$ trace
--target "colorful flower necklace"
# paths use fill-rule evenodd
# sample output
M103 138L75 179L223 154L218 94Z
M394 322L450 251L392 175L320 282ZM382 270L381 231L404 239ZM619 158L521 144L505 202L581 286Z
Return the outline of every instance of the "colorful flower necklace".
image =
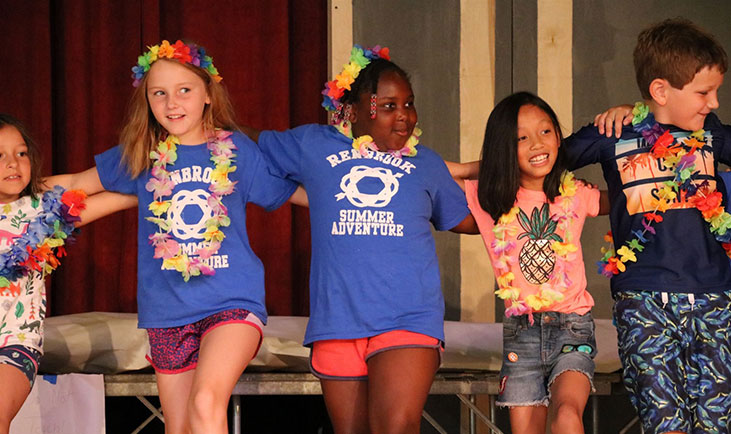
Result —
M43 211L29 223L24 234L14 239L11 248L0 255L0 290L9 287L19 278L26 276L33 271L40 271L44 277L54 271L60 263L59 258L66 255L64 247L67 241L72 239L71 235L75 230L74 223L80 221L80 212L85 209L84 201L87 195L81 190L65 190L59 186L55 186L52 190L44 192L41 198Z
M642 228L631 231L634 237L617 250L612 247L602 248L603 258L597 262L599 274L610 277L626 270L626 262L637 262L636 253L644 251L643 243L648 243L656 232L653 225L664 220L660 214L671 208L671 204L677 197L682 202L689 203L700 211L705 221L709 223L709 230L723 246L727 254L731 257L731 215L722 208L722 194L711 187L707 181L698 183L692 178L695 171L696 151L706 145L705 131L701 129L678 142L668 130L662 128L656 121L648 106L642 102L637 102L633 110L634 117L632 122L634 131L640 133L647 143L652 146L650 154L673 171L673 179L662 183L663 187L658 192L658 198L651 201L654 211L643 214ZM604 237L607 242L613 243L611 231Z
M574 259L574 254L578 249L571 241L571 234L570 229L573 218L577 216L574 210L574 198L577 188L573 172L565 171L562 175L559 189L561 201L561 212L551 217L564 232L564 242L554 240L551 247L556 256L556 261L548 282L541 284L537 294L528 295L525 299L521 299L521 289L512 285L515 277L510 266L517 261L511 254L516 245L515 241L509 241L508 238L516 235L519 229L515 222L520 210L516 205L507 213L500 216L493 229L495 238L491 244L491 248L496 258L493 264L494 270L500 274L497 278L498 288L495 292L499 298L510 302L510 306L505 308L505 316L529 314L535 311L542 310L564 299L564 289L572 284L568 276L568 262ZM533 322L532 314L528 321Z
M357 151L363 156L367 155L368 150L376 152L385 152L380 150L370 135L363 135L354 139L352 133L350 122L343 120L335 125L336 129L348 138L353 139L352 146ZM422 133L421 128L415 127L412 133L404 147L398 150L390 150L384 151L395 158L412 157L416 156L418 151L416 147L419 143L419 139Z
M215 275L215 270L202 261L217 253L225 236L221 228L230 226L230 219L227 214L227 209L222 202L223 196L232 194L236 181L229 180L228 174L236 170L236 166L232 166L235 156L233 151L237 149L230 137L231 131L217 130L215 137L209 139L207 146L215 167L211 174L210 193L207 202L213 214L205 223L204 244L193 253L198 256L190 259L179 244L170 234L172 223L166 212L172 204L172 200L163 200L165 196L171 195L175 184L165 165L173 165L177 159L176 149L180 142L176 136L168 136L164 141L160 141L156 149L150 152L150 157L153 162L150 179L146 185L146 190L152 192L154 200L150 204L148 208L155 216L145 218L158 226L158 231L149 236L150 243L155 247L154 258L163 258L162 268L168 270L178 270L186 283L192 276L207 275Z

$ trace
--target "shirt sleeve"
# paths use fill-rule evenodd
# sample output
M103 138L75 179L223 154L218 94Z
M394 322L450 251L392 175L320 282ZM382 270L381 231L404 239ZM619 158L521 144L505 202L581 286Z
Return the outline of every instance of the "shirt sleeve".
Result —
M464 220L470 212L467 206L467 202L464 193L451 176L444 162L437 156L438 161L435 163L434 176L435 184L433 198L432 223L436 229L442 231L452 229Z
M247 200L262 207L268 211L271 211L278 208L288 200L299 184L292 181L272 174L265 159L258 148L253 142L249 141L245 145L248 149L251 160L252 176L251 186Z
M579 197L577 198L583 205L586 216L591 217L595 217L598 215L600 208L600 190L587 185L583 185L578 189L579 193Z
M301 171L300 166L302 159L302 149L306 141L306 137L311 129L311 126L306 125L281 132L275 131L264 131L260 133L258 140L259 147L269 163L269 168L273 174L282 178L289 178L301 182Z
M595 126L589 124L568 137L564 139L562 146L567 158L569 168L573 170L595 163L601 162L601 152L603 147L609 143L614 144L618 140L613 137L609 138L600 134Z
M122 162L121 146L119 145L95 156L95 160L99 177L103 187L108 191L118 192L126 194L137 194L136 180L132 179L126 167Z

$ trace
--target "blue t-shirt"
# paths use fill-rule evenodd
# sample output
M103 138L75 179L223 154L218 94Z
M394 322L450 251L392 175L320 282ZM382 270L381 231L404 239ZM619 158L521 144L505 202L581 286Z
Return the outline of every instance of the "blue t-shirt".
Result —
M306 125L283 132L265 131L259 137L259 145L271 162L270 167L276 175L290 178L304 185L308 193L312 236L312 258L310 276L310 318L305 337L305 344L320 340L363 338L395 330L406 330L431 336L443 340L444 305L432 228L448 230L460 223L469 213L464 194L451 177L442 159L433 151L419 144L416 157L395 158L385 153L369 151L365 157L351 147L352 141L332 127L321 125Z
M653 240L643 244L644 250L637 253L637 262L628 262L626 271L612 277L611 286L613 292L626 290L639 291L658 291L688 293L710 293L731 290L731 270L723 248L710 231L700 212L692 206L679 203L680 196L668 211L659 214L664 220L653 225L657 235L647 234ZM610 222L616 248L635 237L632 231L643 230L644 213L654 211L651 201L664 182L673 179L673 174L660 160L652 158L650 152L651 146L629 126L624 127L620 140L600 135L595 127L588 125L566 139L564 146L573 169L600 162L607 183L611 205ZM704 125L706 145L697 152L695 180L702 182L707 181L714 187L717 162L731 163L731 128L721 124L715 114L708 114ZM691 133L670 125L662 125L677 138L687 138Z
M217 254L209 258L209 265L215 269L215 275L193 277L185 283L180 272L173 270L161 270L162 259L153 258L154 249L147 238L158 230L157 225L144 219L154 215L147 209L154 196L144 188L151 177L148 170L133 180L121 162L121 147L117 146L95 157L99 176L106 190L136 195L138 199L138 306L139 326L143 328L166 328L189 324L221 311L234 308L248 309L266 323L263 265L250 247L246 225L246 203L251 202L270 210L276 209L288 199L296 188L297 184L271 175L257 146L245 135L237 132L230 136L236 146L234 164L238 168L228 176L236 184L233 194L223 196L222 202L227 208L231 223L229 227L222 227L225 237ZM210 174L214 167L206 144L192 146L181 145L177 147L177 160L173 166L166 166L176 184L171 197L173 201L167 216L172 220L171 234L190 257L204 240L205 222L212 212L206 200L209 196Z

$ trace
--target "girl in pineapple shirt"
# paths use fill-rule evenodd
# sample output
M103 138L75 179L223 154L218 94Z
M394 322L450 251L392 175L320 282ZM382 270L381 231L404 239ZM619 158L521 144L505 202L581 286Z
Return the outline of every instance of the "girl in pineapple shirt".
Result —
M495 107L488 120L477 181L465 181L465 195L478 227L486 246L498 283L497 295L505 301L503 357L498 405L509 407L512 431L518 433L545 432L548 411L552 414L551 432L583 432L582 414L592 386L596 348L593 319L590 311L594 301L587 291L581 248L579 241L585 217L600 214L600 191L574 180L573 174L564 170L563 154L560 149L562 138L556 114L543 100L529 93L523 92L508 96Z

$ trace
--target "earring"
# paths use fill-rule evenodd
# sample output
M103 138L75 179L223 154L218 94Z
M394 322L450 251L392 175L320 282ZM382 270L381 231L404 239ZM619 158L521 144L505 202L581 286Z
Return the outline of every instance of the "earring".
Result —
M351 112L351 108L352 108L351 104L347 104L345 107L343 115L343 120L350 122Z
M331 119L332 124L334 125L338 123L339 123L342 118L343 104L338 104L336 110Z
M377 96L374 92L370 97L370 116L371 120L376 118L377 108L376 104L377 100Z

